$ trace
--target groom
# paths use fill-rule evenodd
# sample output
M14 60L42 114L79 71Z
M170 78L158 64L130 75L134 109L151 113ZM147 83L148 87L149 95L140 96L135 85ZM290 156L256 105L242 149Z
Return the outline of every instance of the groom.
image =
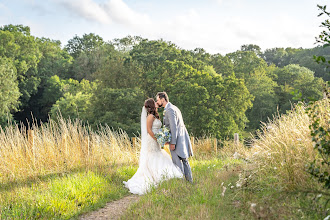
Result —
M190 182L193 182L192 174L190 166L188 160L187 160L189 156L193 156L192 146L190 140L189 135L184 124L181 112L176 106L169 102L168 96L167 96L166 92L158 92L156 96L157 103L160 107L164 107L164 113L163 124L170 130L171 134L170 149L173 163L177 165L181 170L184 174L186 179Z

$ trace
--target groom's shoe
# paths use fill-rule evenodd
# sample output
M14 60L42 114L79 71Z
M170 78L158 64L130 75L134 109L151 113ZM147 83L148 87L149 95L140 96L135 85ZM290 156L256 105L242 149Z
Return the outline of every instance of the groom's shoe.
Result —
M192 177L191 177L187 175L185 175L185 179L190 183L193 184L193 180Z

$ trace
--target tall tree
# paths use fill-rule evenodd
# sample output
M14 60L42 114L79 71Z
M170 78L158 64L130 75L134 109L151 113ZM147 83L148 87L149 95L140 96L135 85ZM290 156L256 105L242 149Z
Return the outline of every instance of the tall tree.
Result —
M17 77L20 91L21 95L20 99L22 107L26 106L31 96L37 92L37 89L40 83L40 79L37 74L37 65L40 60L41 56L35 37L30 35L30 28L25 26L19 25L6 25L0 28L0 56L5 57L12 59L17 71Z
M218 137L230 136L234 133L244 129L246 121L245 111L252 106L251 101L252 97L246 88L243 81L238 79L234 75L223 78L212 69L206 68L202 71L197 70L181 61L166 61L158 66L155 71L147 72L146 82L150 85L150 91L167 91L171 101L181 109L188 130L197 136L209 135L211 134Z
M95 33L91 33L89 34L85 34L81 37L77 36L77 35L73 37L73 38L69 40L67 45L65 46L65 50L71 55L75 58L80 57L78 56L82 53L88 53L96 50L101 46L104 44L103 38L99 36L94 34Z
M255 53L255 54L259 56L261 53L261 48L257 45L251 44L247 44L249 45L242 45L241 47L241 51L251 51Z
M96 83L86 80L82 80L81 82L72 79L64 80L59 79L57 76L53 76L49 82L52 85L49 90L45 94L48 98L57 99L56 103L52 107L50 112L51 116L55 117L59 114L66 118L78 118L84 121L90 121L94 117L91 113L92 108L91 104L91 100L95 91L97 87Z
M233 62L235 75L239 78L244 79L246 86L250 93L254 96L253 107L252 109L248 110L247 114L250 122L248 123L249 130L253 130L259 127L260 121L264 121L273 114L276 110L277 98L275 93L275 89L277 85L274 79L275 77L273 73L274 71L274 66L268 66L266 62L261 58L259 58L255 52L251 51L239 51L225 55Z
M211 57L211 64L214 68L217 73L222 75L225 76L229 76L233 74L234 72L234 66L232 62L231 61L228 56L223 56L220 54L216 54Z
M279 86L278 95L280 99L279 104L279 108L281 112L285 112L287 110L291 109L292 100L293 96L291 93L297 90L302 93L302 98L305 99L311 98L318 99L322 98L322 86L325 82L320 78L314 76L314 72L305 67L300 66L295 64L291 64L282 68L278 68L275 72L277 76L276 80Z
M13 111L16 111L19 103L20 92L19 91L16 72L16 69L13 63L10 59L2 57L0 57L0 126L2 125L3 126L7 124L7 120L12 119L12 115Z

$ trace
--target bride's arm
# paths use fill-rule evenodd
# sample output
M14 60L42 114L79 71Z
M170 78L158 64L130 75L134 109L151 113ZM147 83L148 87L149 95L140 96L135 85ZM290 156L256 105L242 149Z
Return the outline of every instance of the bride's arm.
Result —
M152 116L154 115L149 114L147 117L147 131L150 136L154 139L157 140L155 137L153 132L152 129L153 121L156 119Z

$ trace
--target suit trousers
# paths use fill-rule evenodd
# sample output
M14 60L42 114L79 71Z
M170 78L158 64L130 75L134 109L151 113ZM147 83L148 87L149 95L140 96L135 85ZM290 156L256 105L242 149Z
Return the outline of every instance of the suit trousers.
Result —
M192 174L189 162L188 161L186 158L181 158L181 157L177 155L175 151L171 151L172 160L175 165L177 165L185 176L186 180L192 183L193 181Z

